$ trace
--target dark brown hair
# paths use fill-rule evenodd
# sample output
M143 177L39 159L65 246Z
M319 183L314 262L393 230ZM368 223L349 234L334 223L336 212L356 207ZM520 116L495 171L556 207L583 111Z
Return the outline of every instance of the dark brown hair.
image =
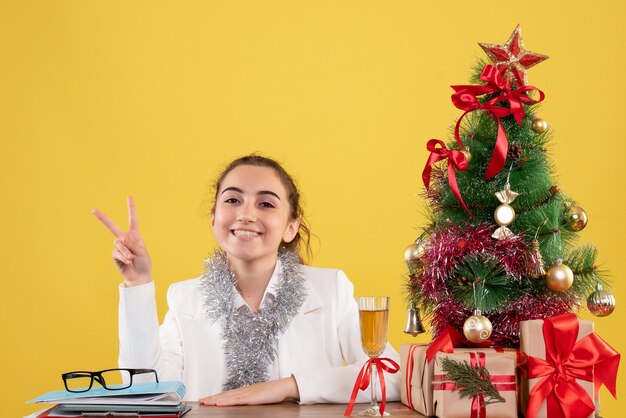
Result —
M252 154L235 159L227 166L218 177L214 185L215 191L211 213L214 214L218 194L224 179L232 170L239 166L245 165L271 168L276 172L287 192L289 207L290 205L290 219L299 219L300 223L298 231L293 240L287 243L286 242L281 245L281 249L291 250L300 256L301 260L304 261L300 251L304 250L308 259L310 259L312 254L310 242L311 238L310 228L305 218L301 204L301 196L293 179L278 162L272 159L255 154Z

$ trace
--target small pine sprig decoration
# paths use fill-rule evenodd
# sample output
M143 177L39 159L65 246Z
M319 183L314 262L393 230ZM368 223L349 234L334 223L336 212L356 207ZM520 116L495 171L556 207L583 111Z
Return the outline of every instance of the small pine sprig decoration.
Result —
M451 294L466 307L471 310L479 310L485 312L497 309L505 304L507 300L514 299L521 296L521 291L518 283L508 281L504 267L496 258L488 254L479 253L469 255L459 262L452 280L456 281L456 286L451 286Z
M479 366L476 368L472 367L467 361L457 362L448 358L443 358L441 364L442 369L454 383L454 390L459 392L461 398L467 398L472 399L482 393L485 399L484 404L486 405L505 401L491 381L489 372L485 367Z

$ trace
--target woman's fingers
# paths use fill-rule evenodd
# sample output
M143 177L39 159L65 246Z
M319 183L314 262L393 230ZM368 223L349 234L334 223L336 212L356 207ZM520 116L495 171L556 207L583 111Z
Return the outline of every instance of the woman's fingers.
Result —
M139 229L138 224L138 219L135 202L133 197L132 196L128 196L127 201L128 210L129 226L129 230L137 230Z
M129 226L129 231L138 231L138 219L135 202L133 196L128 196L127 201L128 210ZM124 232L111 220L103 213L97 209L93 209L92 214L98 218L116 237L120 237Z
M147 250L140 235L137 230L124 233L118 237L122 245L129 249L132 254L138 256L142 256L147 255Z
M128 258L121 252L116 248L112 251L112 256L115 262L119 264L129 265L132 261L132 260Z
M115 248L125 259L130 260L133 258L133 254L124 244L121 239L115 239L114 242L114 246Z
M231 396L220 394L221 395L212 396L200 399L199 402L200 404L210 406L231 406L244 404L240 400L236 400Z
M123 231L112 221L107 217L102 212L97 209L93 209L92 214L98 218L105 227L111 231L111 233L117 237L118 237L123 234Z
M227 391L200 399L199 402L204 405L224 406L237 405L253 405L275 403L281 402L287 398L299 398L299 393L295 379L291 377L250 385Z
M207 397L199 399L199 403L202 405L212 406L216 406L216 404L213 397Z

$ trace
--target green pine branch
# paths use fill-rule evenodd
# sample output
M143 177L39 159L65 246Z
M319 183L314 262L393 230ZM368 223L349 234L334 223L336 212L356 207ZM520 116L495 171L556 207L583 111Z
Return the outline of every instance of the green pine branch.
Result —
M522 291L518 283L510 282L507 278L503 265L490 255L484 254L467 256L459 265L450 283L451 292L454 298L469 309L478 309L482 311L492 311L506 305L506 301L521 297Z
M604 288L610 288L610 284L604 278L605 272L601 270L596 266L596 262L598 251L593 245L585 245L571 251L563 262L571 269L574 274L574 281L572 285L572 289L582 300L586 299L589 294L596 290L597 283L601 283Z
M467 361L459 362L444 357L441 362L442 369L454 383L454 390L459 391L461 398L467 398L472 399L482 393L485 398L485 405L505 401L490 379L490 373L485 367L479 366L476 368L472 367Z

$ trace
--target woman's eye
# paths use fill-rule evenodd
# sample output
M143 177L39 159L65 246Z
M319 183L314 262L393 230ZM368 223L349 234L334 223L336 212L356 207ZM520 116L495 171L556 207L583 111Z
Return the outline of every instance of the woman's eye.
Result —
M234 198L228 198L227 200L226 198L224 202L227 203L231 204L238 203L238 199Z
M260 205L261 206L265 208L272 208L276 207L271 203L269 202L261 202Z

